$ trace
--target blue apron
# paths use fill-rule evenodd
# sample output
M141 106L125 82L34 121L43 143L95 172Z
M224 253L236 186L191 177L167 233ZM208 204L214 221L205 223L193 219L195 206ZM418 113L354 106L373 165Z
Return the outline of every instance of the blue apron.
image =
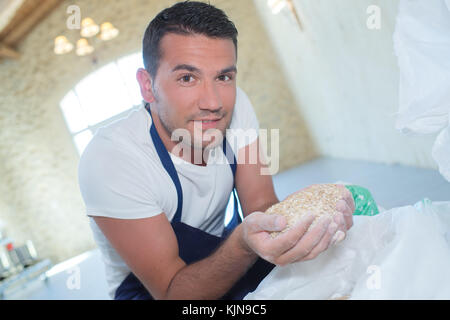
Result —
M205 258L212 254L242 220L238 210L238 201L234 185L232 192L234 200L234 210L232 219L225 227L221 237L212 235L204 231L181 222L183 198L182 190L178 175L173 163L167 150L162 142L152 121L150 132L151 137L163 166L171 178L176 188L177 194L178 204L176 212L171 222L172 227L176 236L179 248L179 255L186 264L190 264ZM260 258L254 264L245 274L221 299L232 300L241 300L247 294L255 290L258 285L271 270L273 269L274 265ZM131 272L123 281L117 289L115 295L115 300L152 300L153 298L144 286L135 275ZM233 178L235 177L236 167L236 159L229 144L224 137L223 142L223 151L227 158L233 174ZM145 107L152 118L148 102Z

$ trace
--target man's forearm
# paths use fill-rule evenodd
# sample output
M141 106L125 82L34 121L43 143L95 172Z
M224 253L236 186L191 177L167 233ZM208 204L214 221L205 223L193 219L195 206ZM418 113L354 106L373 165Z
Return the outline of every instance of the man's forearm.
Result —
M223 296L245 273L255 262L258 256L248 248L243 242L241 234L241 225L239 225L226 240L213 254L206 258L192 264L187 265L178 271L169 285L165 298L168 299L217 299Z
M249 210L248 214L250 214L257 211L261 212L265 212L268 208L275 204L279 203L280 201L275 194L274 196L269 199L262 199L260 202L253 205L252 206Z

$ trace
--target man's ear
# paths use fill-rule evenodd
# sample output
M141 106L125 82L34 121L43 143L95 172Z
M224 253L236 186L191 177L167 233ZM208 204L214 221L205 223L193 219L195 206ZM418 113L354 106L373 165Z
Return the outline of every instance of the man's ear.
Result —
M140 88L141 94L144 100L145 101L150 103L155 101L155 98L152 87L152 79L150 75L147 71L147 70L143 68L139 68L136 74L136 78L140 86Z

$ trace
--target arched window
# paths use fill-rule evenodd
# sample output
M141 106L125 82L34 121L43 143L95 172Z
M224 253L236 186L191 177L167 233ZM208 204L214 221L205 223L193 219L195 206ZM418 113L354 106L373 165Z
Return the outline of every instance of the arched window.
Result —
M142 99L136 77L136 72L138 68L143 67L143 63L141 53L136 53L124 57L106 65L92 73L79 82L74 88L67 93L60 103L60 107L74 142L80 155L95 133L97 129L127 115L131 110L140 106Z

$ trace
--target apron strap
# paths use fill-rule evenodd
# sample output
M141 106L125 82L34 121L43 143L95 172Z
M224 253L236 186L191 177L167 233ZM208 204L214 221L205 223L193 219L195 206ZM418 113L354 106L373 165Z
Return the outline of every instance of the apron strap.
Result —
M181 184L177 173L173 163L168 152L158 134L155 126L153 120L148 102L145 107L152 119L152 124L150 130L150 135L152 139L161 162L167 172L171 178L176 188L178 201L178 206L175 215L171 221L177 222L181 222L181 214L183 202L183 198Z
M225 155L231 168L233 176L233 188L232 192L233 198L233 214L232 218L228 224L226 225L222 235L222 237L226 237L233 231L236 226L242 222L243 218L239 211L240 207L236 189L235 184L235 178L237 166L236 158L231 147L224 136L223 143L223 152Z

